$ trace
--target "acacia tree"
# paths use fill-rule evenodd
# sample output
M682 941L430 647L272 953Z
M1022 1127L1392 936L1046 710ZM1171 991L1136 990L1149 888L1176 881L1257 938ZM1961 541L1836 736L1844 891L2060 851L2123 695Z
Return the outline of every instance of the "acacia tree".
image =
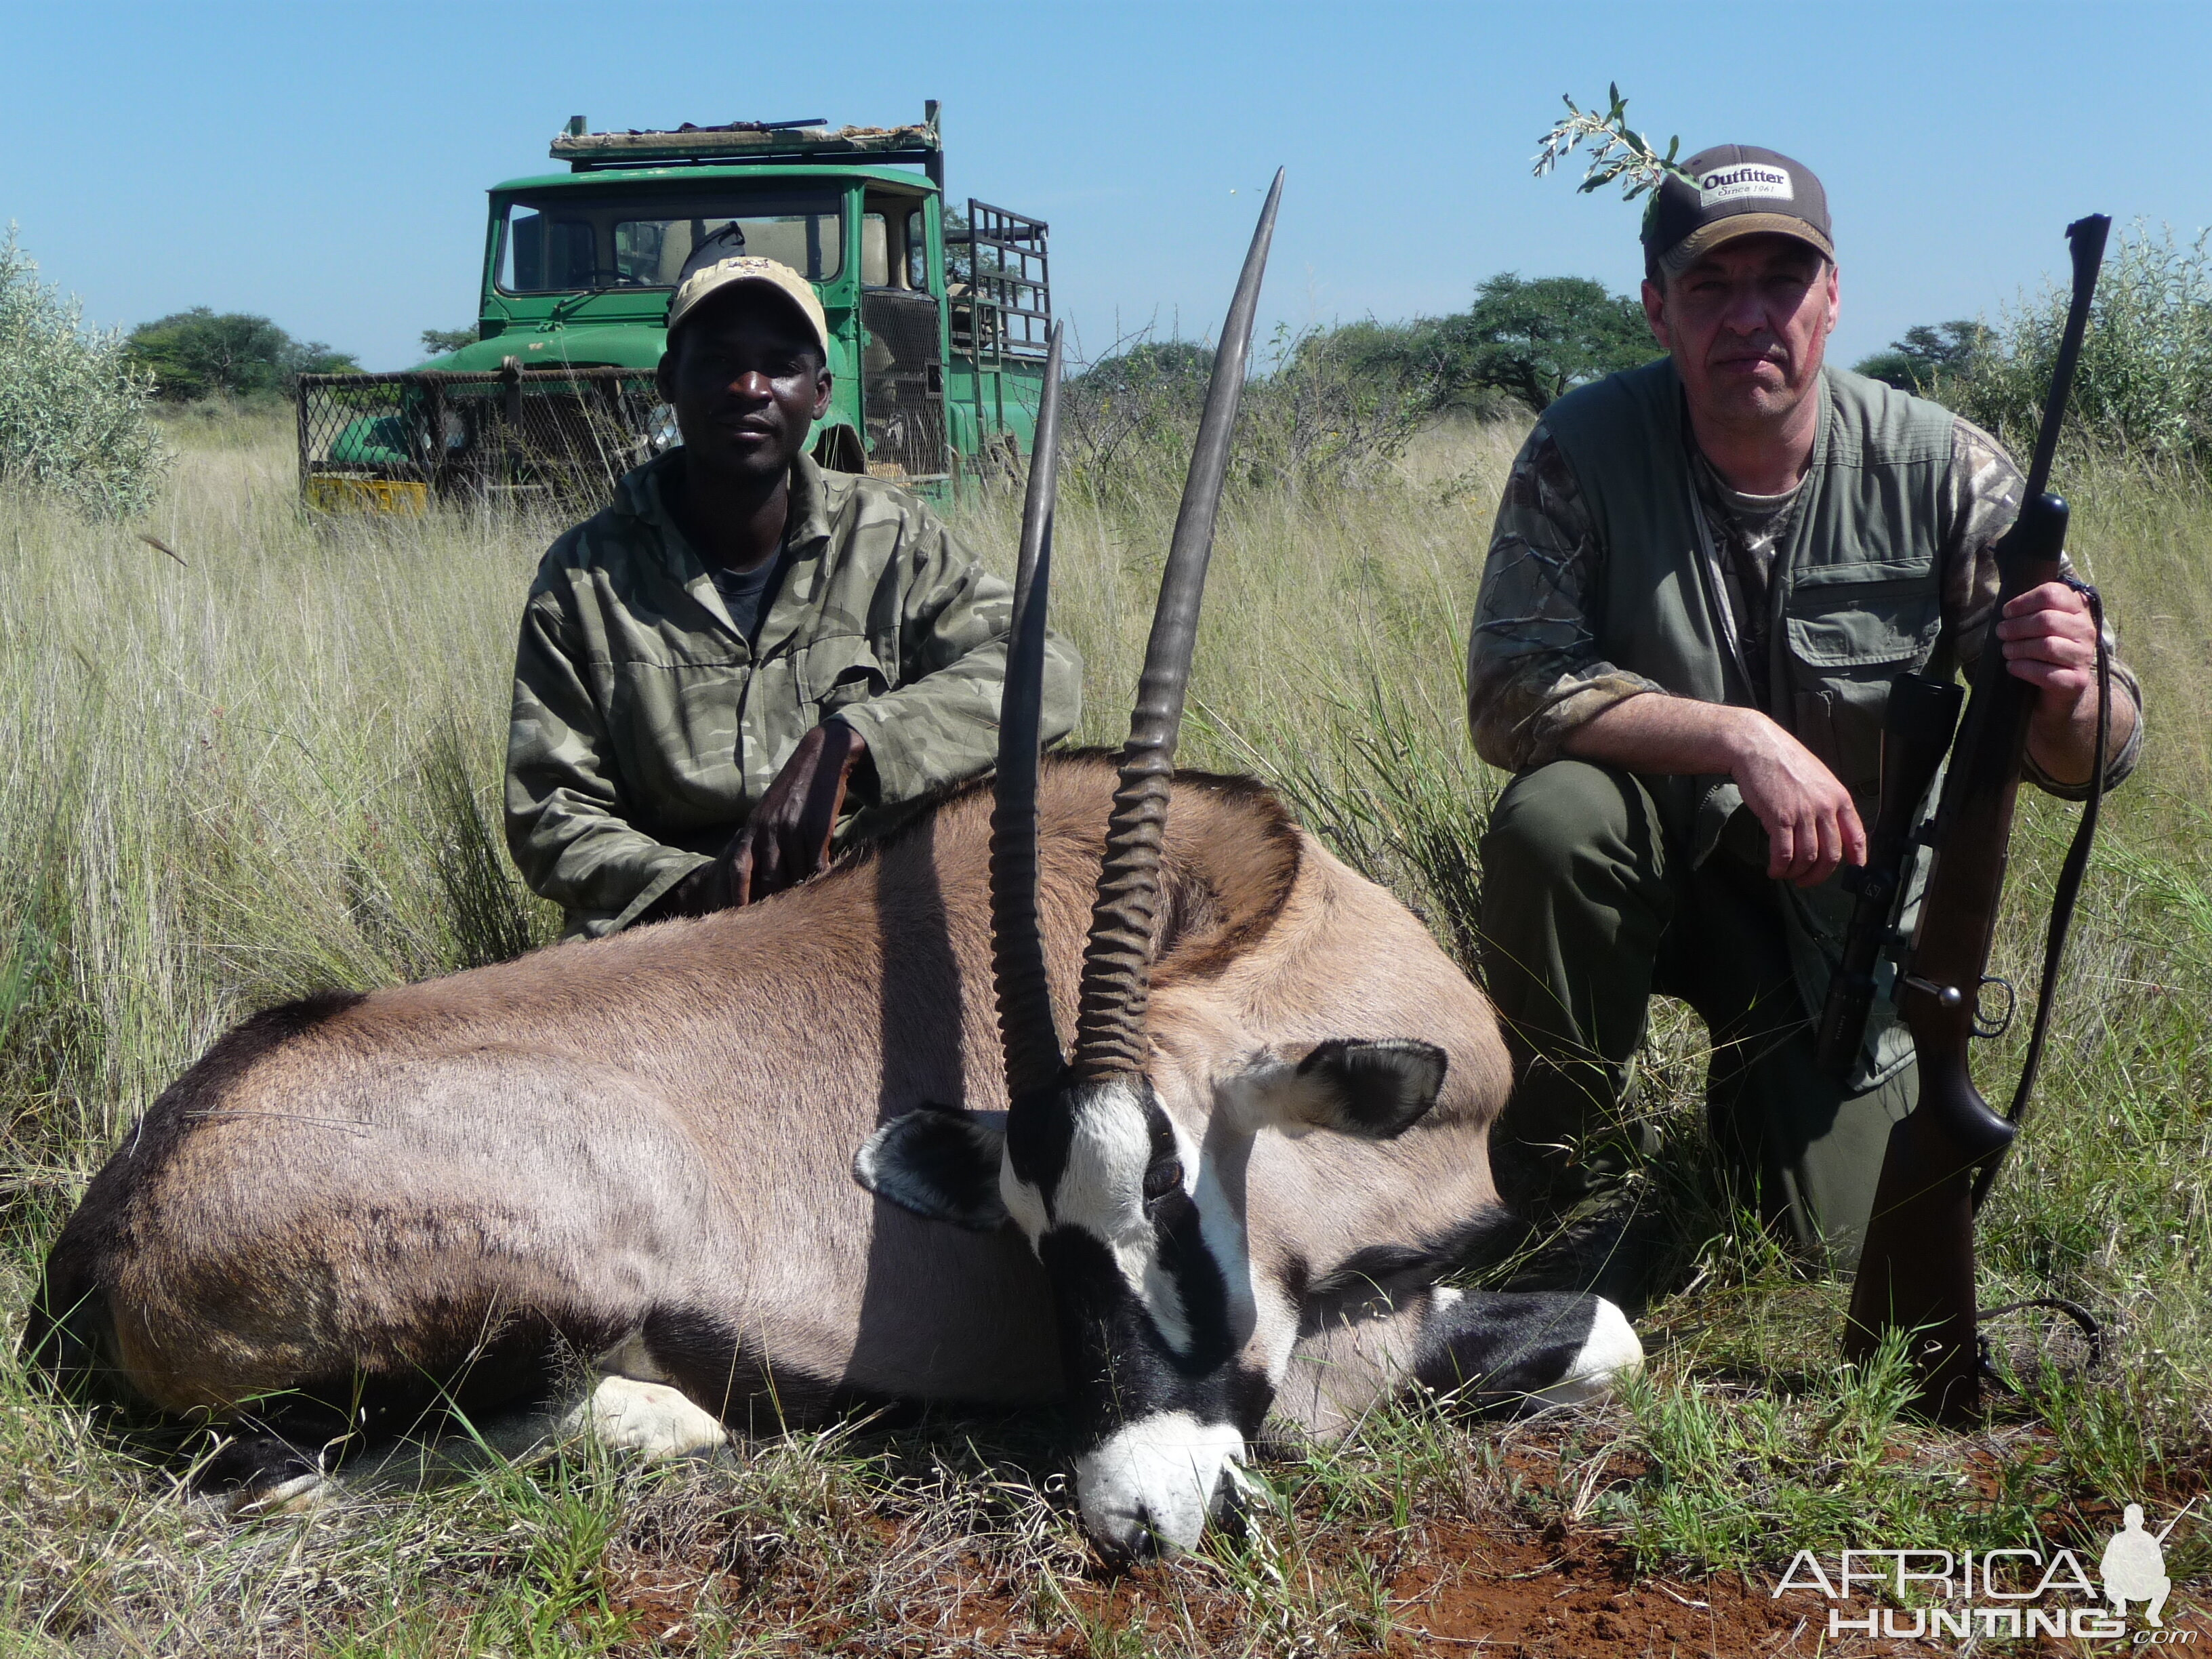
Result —
M1931 395L1940 380L1960 379L1971 375L1978 353L1985 350L1990 331L1978 322L1957 319L1937 325L1915 325L1883 351L1870 356L1856 365L1856 372L1908 392Z
M1470 311L1443 320L1441 331L1466 385L1506 392L1539 413L1571 387L1650 361L1656 349L1639 303L1631 298L1610 294L1597 281L1573 276L1526 280L1506 271L1481 283Z
M218 313L200 306L138 325L128 337L125 349L134 365L154 376L160 397L170 402L187 402L219 395L242 397L286 392L301 373L357 372L361 364L349 354L340 352L320 342L297 342L266 317L246 313Z
M1570 276L1527 279L1507 271L1482 281L1468 311L1401 325L1366 322L1344 325L1329 337L1333 351L1364 374L1401 388L1430 410L1477 409L1500 393L1539 413L1571 387L1647 362L1657 352L1637 301L1609 293L1595 280Z

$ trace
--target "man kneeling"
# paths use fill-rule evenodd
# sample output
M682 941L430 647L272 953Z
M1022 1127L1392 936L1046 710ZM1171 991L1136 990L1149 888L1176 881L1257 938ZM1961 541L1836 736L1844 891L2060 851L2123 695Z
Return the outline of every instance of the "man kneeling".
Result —
M1485 971L1516 1049L1517 1089L1492 1139L1501 1191L1540 1212L1564 1213L1619 1182L1650 1142L1620 1110L1654 992L1686 999L1710 1028L1709 1122L1739 1192L1810 1252L1843 1267L1855 1261L1891 1127L1917 1100L1909 1038L1880 1003L1865 1052L1847 1079L1814 1065L1813 1031L1853 901L1835 874L1865 858L1889 682L1907 670L1947 678L1990 649L1999 576L1990 550L2017 514L2024 480L1992 438L1937 405L1823 363L1840 295L1825 193L1808 169L1770 151L1724 145L1665 181L1645 228L1644 311L1665 358L1571 393L1547 410L1516 460L1497 519L1469 645L1469 711L1477 750L1514 772L1482 842ZM2098 712L2094 626L2079 593L2051 583L2011 601L1993 631L2009 672L2038 688L2025 775L2056 795L2087 793ZM2136 679L2116 662L2108 784L2132 769L2142 739ZM1644 1264L1625 1259L1596 1284L1616 1301L1637 1301Z
M890 826L931 790L987 771L994 762L1012 594L925 505L886 481L824 471L804 450L811 427L830 407L829 337L820 302L805 278L773 259L738 257L688 276L673 299L658 386L675 412L683 444L621 479L612 505L553 544L530 591L518 647L507 779L507 845L530 887L563 907L568 936L597 936L641 922L746 903L814 874L836 848ZM1079 714L1080 661L1056 635L1048 643L1041 727L1048 743L1069 732Z

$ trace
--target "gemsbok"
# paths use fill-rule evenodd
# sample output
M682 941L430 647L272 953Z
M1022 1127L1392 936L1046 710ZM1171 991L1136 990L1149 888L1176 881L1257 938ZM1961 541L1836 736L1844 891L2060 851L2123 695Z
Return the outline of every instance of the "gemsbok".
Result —
M877 1401L1069 1402L1083 1524L1113 1554L1190 1545L1233 1494L1263 1419L1327 1437L1398 1389L1455 1390L1488 1405L1589 1399L1642 1357L1621 1312L1592 1295L1461 1292L1440 1283L1505 1229L1486 1139L1510 1080L1493 1011L1404 906L1340 864L1254 782L1170 771L1204 577L1281 177L1277 175L1224 325L1123 756L1038 758L1037 715L1057 449L1059 337L1054 330L1023 529L997 783L956 788L905 830L767 901L368 994L328 993L246 1019L163 1093L95 1177L52 1249L25 1341L57 1376L231 1430L207 1476L260 1502L304 1492L356 1455L465 1412L472 1425L585 1432L654 1455Z

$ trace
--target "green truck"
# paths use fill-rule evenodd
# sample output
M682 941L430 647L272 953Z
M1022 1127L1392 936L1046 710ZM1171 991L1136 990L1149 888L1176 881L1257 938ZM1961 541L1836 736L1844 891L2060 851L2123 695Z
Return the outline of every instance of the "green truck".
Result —
M1030 447L1051 312L1047 224L976 200L947 212L937 102L916 126L829 128L822 122L749 122L662 131L592 132L575 117L550 147L568 172L512 179L491 190L477 342L403 374L301 376L297 413L302 499L317 510L422 511L438 498L550 500L586 507L604 501L615 477L677 441L672 416L652 385L674 287L690 269L738 252L781 259L814 283L830 323L834 399L811 441L823 466L888 477L940 497L965 477L1019 467Z

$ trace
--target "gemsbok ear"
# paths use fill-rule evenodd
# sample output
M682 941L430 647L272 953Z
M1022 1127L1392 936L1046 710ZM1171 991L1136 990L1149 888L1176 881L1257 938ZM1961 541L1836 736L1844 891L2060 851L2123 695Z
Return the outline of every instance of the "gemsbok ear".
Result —
M866 1190L919 1216L981 1232L994 1231L1009 1218L998 1188L1004 1141L1004 1127L963 1110L926 1104L883 1125L864 1142L854 1158L853 1176Z
M1331 1039L1316 1047L1297 1065L1296 1074L1310 1092L1303 1115L1316 1127L1371 1139L1390 1139L1403 1132L1431 1110L1438 1097L1449 1065L1443 1049L1420 1041Z
M1330 1039L1315 1047L1296 1066L1264 1059L1223 1082L1218 1103L1250 1132L1270 1127L1294 1138L1319 1128L1370 1139L1387 1139L1401 1133L1432 1109L1443 1085L1449 1063L1443 1049L1414 1040Z

